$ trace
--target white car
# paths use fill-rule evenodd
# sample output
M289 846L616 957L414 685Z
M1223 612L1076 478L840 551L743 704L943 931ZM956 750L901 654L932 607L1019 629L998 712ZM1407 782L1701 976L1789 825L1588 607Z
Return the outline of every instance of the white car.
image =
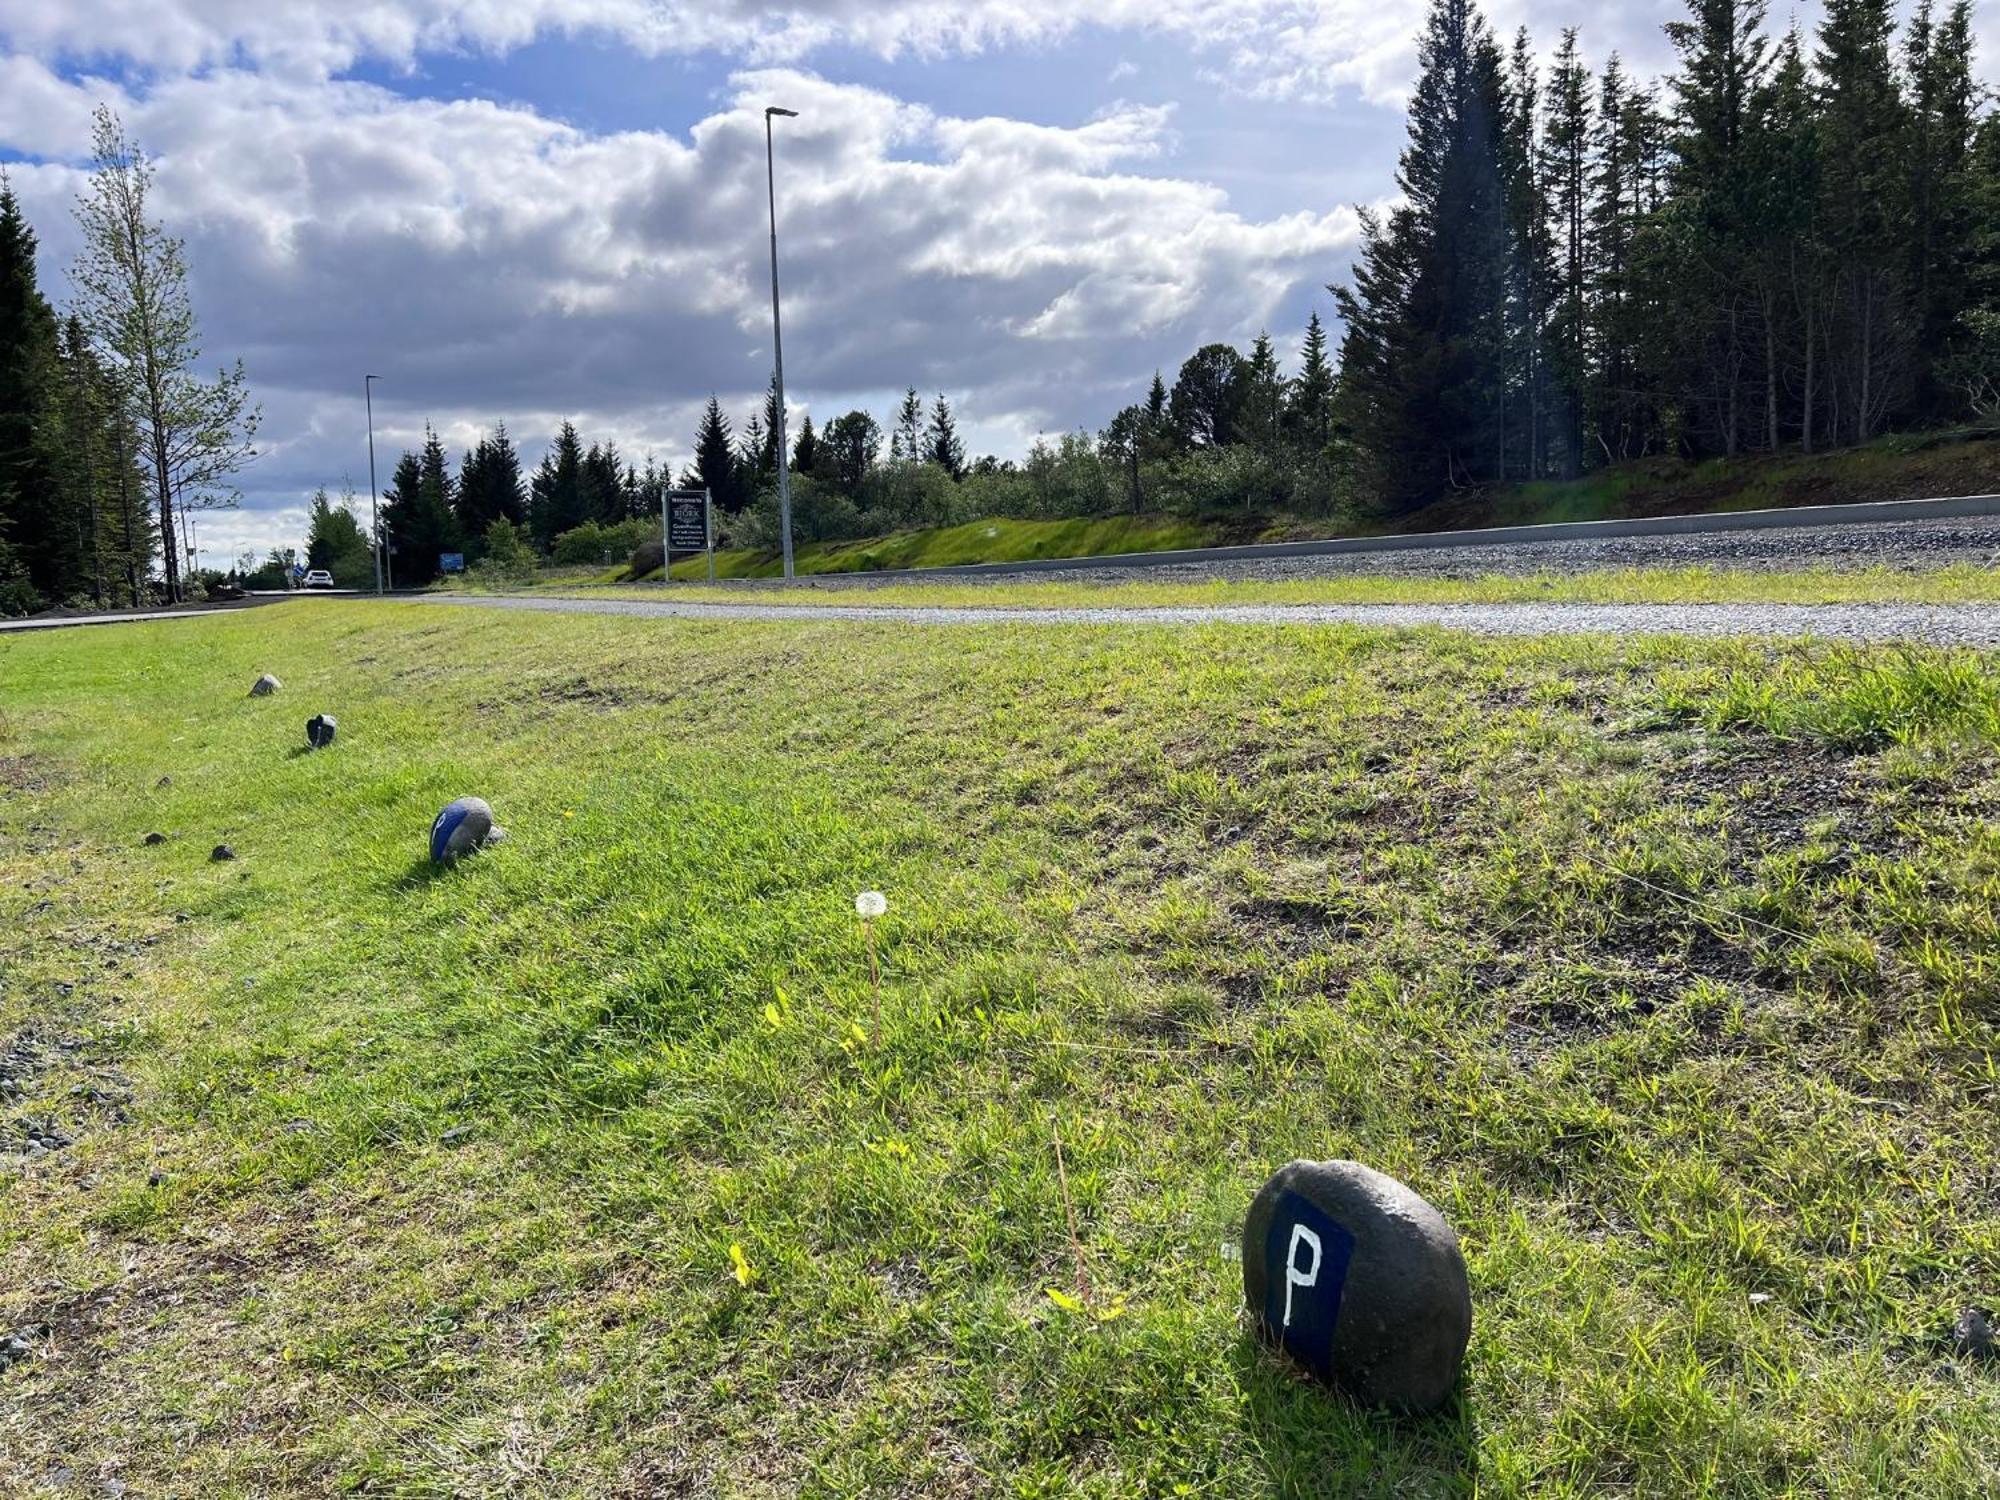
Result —
M329 571L324 569L312 569L305 574L302 585L306 589L320 588L329 589L335 587L334 579Z

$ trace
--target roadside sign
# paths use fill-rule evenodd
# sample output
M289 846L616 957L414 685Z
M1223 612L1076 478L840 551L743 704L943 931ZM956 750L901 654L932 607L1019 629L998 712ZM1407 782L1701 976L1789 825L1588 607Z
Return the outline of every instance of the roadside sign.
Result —
M675 553L707 552L710 580L715 576L710 495L706 489L669 490L663 498L664 562L669 570Z
M463 554L456 552L440 553L440 571L447 573L462 572L465 568L465 562Z

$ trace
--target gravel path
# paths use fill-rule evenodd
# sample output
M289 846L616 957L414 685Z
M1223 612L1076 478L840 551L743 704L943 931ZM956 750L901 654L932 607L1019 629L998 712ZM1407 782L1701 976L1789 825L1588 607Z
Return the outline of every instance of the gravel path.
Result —
M2000 517L1603 538L1166 565L1142 569L1111 567L1043 572L918 573L813 575L789 586L831 590L877 587L932 579L952 583L1162 583L1219 580L1301 580L1358 575L1463 578L1491 575L1567 574L1623 567L1673 568L1703 566L1754 571L1783 571L1816 566L1850 571L1877 566L1911 570L1936 568L1958 563L2000 567ZM733 585L748 590L784 585L781 580L755 580Z
M909 625L1144 625L1178 627L1218 624L1267 625L1354 625L1397 628L1435 626L1477 633L1509 636L1589 633L1799 637L1868 642L1913 642L1983 646L2000 646L2000 606L1891 604L1779 605L1422 604L1044 608L848 606L678 602L508 596L420 595L408 602L424 605L685 619L823 622L890 622Z

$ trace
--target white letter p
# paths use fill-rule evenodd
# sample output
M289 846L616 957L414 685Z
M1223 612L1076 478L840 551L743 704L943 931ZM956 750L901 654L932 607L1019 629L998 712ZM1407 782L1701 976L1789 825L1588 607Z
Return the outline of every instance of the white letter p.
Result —
M1320 1238L1314 1231L1302 1224L1295 1224L1287 1250L1285 1273L1286 1287L1285 1306L1282 1326L1288 1328L1291 1320L1293 1289L1297 1287L1309 1288L1315 1286L1321 1263L1322 1251ZM1310 1264L1301 1268L1297 1252L1302 1242L1311 1248Z

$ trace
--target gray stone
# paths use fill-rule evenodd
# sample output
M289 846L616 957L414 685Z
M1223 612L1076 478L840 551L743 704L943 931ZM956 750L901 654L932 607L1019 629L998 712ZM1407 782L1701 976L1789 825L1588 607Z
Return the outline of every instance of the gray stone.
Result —
M234 860L238 857L232 847L224 843L214 847L210 857L212 862L221 862Z
M505 831L495 825L491 808L484 800L476 797L455 799L439 813L431 828L429 850L433 862L443 864L452 863L474 850L499 843L507 837Z
M1952 1341L1954 1352L1965 1356L1989 1360L2000 1356L2000 1335L1996 1335L1990 1312L1981 1307L1969 1306L1961 1311L1953 1326Z
M280 680L273 675L267 673L260 676L253 685L250 691L250 696L267 696L279 690L282 686Z
M163 832L153 831L146 835L143 842L149 846L155 846L164 843L167 837Z
M1444 1404L1458 1381L1471 1328L1472 1308L1465 1262L1454 1231L1433 1206L1399 1181L1353 1161L1298 1161L1286 1165L1270 1178L1251 1203L1243 1232L1242 1259L1246 1304L1261 1335L1314 1374L1367 1405L1418 1413Z

